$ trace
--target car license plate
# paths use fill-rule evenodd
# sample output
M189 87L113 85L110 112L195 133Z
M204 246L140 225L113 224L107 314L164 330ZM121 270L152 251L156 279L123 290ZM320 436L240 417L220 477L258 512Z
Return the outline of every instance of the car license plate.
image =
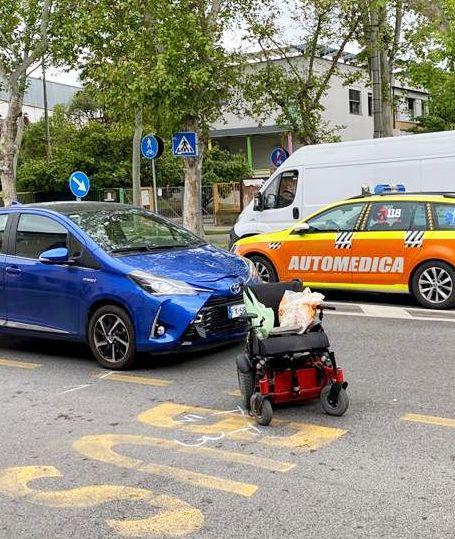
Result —
M244 304L238 304L236 305L228 306L228 318L231 319L237 318L242 316L246 314L246 309Z

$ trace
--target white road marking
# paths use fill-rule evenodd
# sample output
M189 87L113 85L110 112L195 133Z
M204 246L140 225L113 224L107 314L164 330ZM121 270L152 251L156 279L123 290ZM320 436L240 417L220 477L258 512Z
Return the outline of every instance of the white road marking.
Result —
M329 303L337 307L337 311L327 311L323 314L342 316L352 316L378 318L386 318L413 321L450 322L455 324L455 311L449 310L438 310L420 309L412 306L406 307L386 305L365 304L347 303L330 301ZM349 310L343 311L343 307L349 309L353 307L359 310Z
M84 384L86 385L77 386L70 389L64 391L59 394L64 394L68 393L82 389L83 389L90 386L90 384Z

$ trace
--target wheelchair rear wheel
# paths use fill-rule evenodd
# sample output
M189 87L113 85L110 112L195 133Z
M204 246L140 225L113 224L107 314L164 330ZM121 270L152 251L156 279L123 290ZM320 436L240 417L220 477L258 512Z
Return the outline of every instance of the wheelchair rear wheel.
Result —
M242 404L246 410L250 410L251 404L251 398L254 392L255 386L254 372L244 373L237 369L238 377L238 382L241 395L242 399Z

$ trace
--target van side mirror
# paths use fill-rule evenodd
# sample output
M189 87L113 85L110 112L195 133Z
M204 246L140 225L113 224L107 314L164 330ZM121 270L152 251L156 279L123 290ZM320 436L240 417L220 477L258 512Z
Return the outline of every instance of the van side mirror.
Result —
M69 257L69 252L67 248L56 248L45 251L41 254L38 260L44 264L52 265L50 264L67 264L70 262Z
M255 195L254 200L253 210L256 211L263 211L264 209L264 202L263 197L261 192L259 192Z
M305 223L301 223L295 226L292 231L293 234L303 234L309 231L311 228L308 223L304 222Z

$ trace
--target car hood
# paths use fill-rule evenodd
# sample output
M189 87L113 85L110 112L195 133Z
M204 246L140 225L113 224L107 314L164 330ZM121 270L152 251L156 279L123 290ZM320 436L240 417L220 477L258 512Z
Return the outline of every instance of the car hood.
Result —
M239 280L243 282L247 280L249 271L247 266L242 259L221 249L216 248L210 245L204 245L196 248L165 250L151 253L122 256L116 259L129 266L132 270L142 270L152 274L183 281L203 288L206 283L212 283L223 280Z

